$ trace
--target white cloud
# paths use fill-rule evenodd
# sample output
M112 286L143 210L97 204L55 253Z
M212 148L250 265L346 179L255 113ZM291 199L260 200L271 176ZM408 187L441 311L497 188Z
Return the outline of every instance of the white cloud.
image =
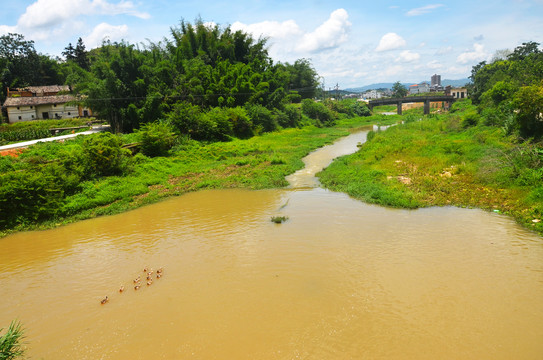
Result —
M453 47L452 46L448 46L446 47L442 47L437 50L435 54L438 55L445 55L452 52L453 51Z
M119 41L123 39L128 33L128 25L121 25L117 26L104 23L100 23L102 24L97 25L89 35L83 38L85 44L87 48L93 48L98 47L102 44L103 40Z
M404 67L400 65L395 65L387 68L384 72L385 75L388 76L394 76L400 74L404 74Z
M434 69L434 70L443 68L443 65L437 61L435 60L433 60L426 64L429 69Z
M294 20L288 20L283 22L271 21L266 21L248 25L238 22L233 23L231 27L233 31L241 30L245 32L250 33L257 38L261 36L269 37L279 39L284 39L296 36L299 36L303 33Z
M463 53L458 56L456 61L461 64L465 64L485 60L489 55L484 49L484 45L476 43L473 46L474 50L472 51L467 51Z
M116 15L125 14L145 19L150 17L149 14L143 13L136 11L134 4L129 1L122 1L116 4L110 3L105 0L38 0L27 7L25 13L19 18L17 26L26 29L49 27L54 27L59 25L63 22L77 17L81 15L97 14L98 15Z
M314 52L326 49L334 48L347 41L347 35L352 24L348 21L348 14L346 10L342 9L338 9L331 13L330 18L326 21L314 31L304 35L301 42L298 47L298 51L305 52Z
M411 10L406 13L407 16L417 16L425 14L430 12L436 9L445 6L442 4L433 4L429 5L417 8Z
M402 37L395 33L386 33L381 39L379 44L375 50L378 52L392 50L400 48L405 46L406 42Z
M420 59L420 54L411 52L410 50L404 50L406 51L402 51L399 56L395 61L398 62L412 62Z

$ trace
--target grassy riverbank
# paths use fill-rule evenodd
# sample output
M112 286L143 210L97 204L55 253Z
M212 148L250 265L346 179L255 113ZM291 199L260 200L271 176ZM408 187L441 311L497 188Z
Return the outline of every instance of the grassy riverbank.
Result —
M476 207L510 215L527 227L543 234L543 184L541 180L543 173L543 152L540 146L529 143L521 143L515 138L506 136L501 128L481 125L467 126L464 120L473 109L469 101L455 105L456 110L449 114L424 116L404 115L405 123L382 132L370 134L367 141L357 153L337 159L332 165L319 174L321 183L332 190L345 192L356 198L369 202L387 206L410 208L451 205L465 207Z
M61 178L63 199L59 187L43 190L59 192L58 203L44 203L44 207L55 207L56 215L47 219L25 221L14 227L2 230L1 235L24 230L46 229L84 219L119 213L158 201L163 198L201 189L236 188L258 189L282 187L288 185L284 177L303 167L302 158L315 149L348 134L351 129L381 121L395 121L391 118L378 117L363 117L338 121L338 125L332 128L322 128L311 126L268 133L245 140L233 140L229 142L206 143L189 140L180 140L167 157L147 157L140 154L127 158L127 163L122 166L126 169L121 176L100 176L75 184L76 190L67 194L66 185L71 180L65 173L67 169L74 173L78 172L77 153L82 147L85 138L81 137L62 143L40 143L26 150L16 159L5 157L0 159L0 168L31 172L51 168L45 175L40 175L37 183L48 176ZM134 134L123 137L124 144L132 142ZM55 166L61 166L62 174L56 174ZM14 194L27 189L13 189Z

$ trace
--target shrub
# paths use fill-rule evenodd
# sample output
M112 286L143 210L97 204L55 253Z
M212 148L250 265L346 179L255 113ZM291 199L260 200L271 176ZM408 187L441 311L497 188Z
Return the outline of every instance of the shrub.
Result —
M2 185L0 188L0 208L3 214L0 218L0 227L5 228L13 227L17 225L49 218L55 215L62 204L64 193L65 178L63 176L66 170L59 165L53 163L18 171L13 171L0 175L0 181Z
M202 114L200 107L196 106L184 101L180 101L173 105L171 112L168 114L167 119L170 124L180 133L185 134L191 134L198 131L198 121Z
M473 111L465 114L462 118L462 127L466 128L468 127L475 126L479 123L480 116L477 112Z
M126 168L127 161L127 156L130 155L130 151L121 147L122 143L118 136L106 132L88 136L83 140L82 147L86 169L85 174L90 177L95 176L100 176L121 175Z
M232 128L234 136L243 139L249 138L253 136L253 124L247 113L245 109L241 107L236 107L234 108L227 108L226 111L228 115L229 120L232 124Z
M141 141L142 143L141 150L143 154L150 157L161 156L166 156L174 144L175 142L175 136L173 127L169 124L164 122L153 122L142 126L140 131Z
M267 132L271 132L277 129L278 125L275 118L270 110L261 105L255 104L247 104L246 107L247 112L252 121L255 126L260 127L263 131Z
M310 118L316 120L325 126L333 126L335 122L336 117L334 113L322 103L318 103L310 99L303 99L302 102L302 112Z

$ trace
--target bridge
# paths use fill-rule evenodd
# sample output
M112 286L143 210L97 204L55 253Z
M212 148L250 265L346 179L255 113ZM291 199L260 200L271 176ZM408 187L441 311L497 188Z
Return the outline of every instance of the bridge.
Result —
M430 110L430 102L444 102L445 104L444 108L446 109L450 108L451 104L456 100L453 96L439 95L434 96L417 96L398 98L391 98L371 100L368 104L370 110L373 110L373 107L377 106L395 104L397 105L397 111L398 115L402 115L402 103L424 102L424 114L429 114Z

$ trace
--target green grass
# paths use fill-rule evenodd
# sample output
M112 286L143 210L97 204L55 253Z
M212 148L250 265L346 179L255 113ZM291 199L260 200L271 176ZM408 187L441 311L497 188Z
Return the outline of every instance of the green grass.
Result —
M511 138L505 136L501 129L481 125L464 129L461 125L463 112L469 112L472 107L464 103L452 114L427 116L392 127L385 131L368 135L368 140L357 153L338 159L318 175L323 186L345 193L368 202L392 207L413 208L437 205L453 205L465 207L475 207L502 212L511 215L527 227L543 233L542 219L543 215L543 150L536 145L515 143Z
M18 358L23 356L25 351L22 345L22 340L24 337L24 330L19 322L13 321L9 326L5 334L0 336L0 360L9 360Z
M348 134L353 129L367 124L367 118L358 118L332 128L320 128L312 126L296 129L287 129L254 137L250 139L208 144L184 139L171 150L171 154L167 157L150 158L139 154L130 159L129 169L121 176L112 176L90 179L78 184L77 191L64 197L62 204L56 215L49 219L41 221L26 221L11 229L5 229L1 235L22 230L51 228L59 225L93 217L118 213L158 201L164 198L202 189L235 188L261 189L283 187L288 185L285 177L304 166L301 159L312 151ZM56 163L82 145L82 137L62 143L48 143L38 144L28 149L16 160L6 157L0 159L0 168L15 171L31 165ZM134 142L133 135L129 135L122 141L126 143Z

